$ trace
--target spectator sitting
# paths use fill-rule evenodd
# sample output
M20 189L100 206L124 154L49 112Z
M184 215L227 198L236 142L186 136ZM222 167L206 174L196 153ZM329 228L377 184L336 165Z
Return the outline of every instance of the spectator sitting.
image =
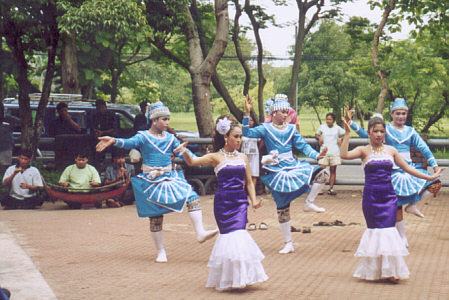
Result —
M135 171L134 166L125 162L125 154L124 150L120 149L114 149L112 155L113 163L106 168L105 175L105 185L111 184L121 180L125 181L129 181L130 176L135 176ZM131 184L128 187L124 194L118 199L107 199L106 204L110 207L120 207L124 204L132 204L134 200L134 197Z
M68 112L68 105L64 102L60 102L56 107L59 116L51 122L49 129L49 136L54 137L58 135L67 134L78 134L82 133L82 129L71 117Z
M133 127L135 133L140 130L148 130L150 127L148 123L147 124L147 119L146 114L148 106L148 102L146 101L144 101L139 104L141 112L135 117Z
M88 158L87 154L83 151L79 151L75 153L75 164L66 167L61 176L59 182L60 185L66 187L70 187L78 189L88 189L92 187L99 186L101 185L101 180L99 175L96 169L92 166L88 164Z
M15 209L19 208L26 209L33 209L42 205L43 199L36 194L37 190L43 186L42 178L37 168L31 166L32 156L31 151L21 149L18 158L18 163L9 167L6 171L3 178L3 186L10 186L9 195L2 199L1 203L5 209Z

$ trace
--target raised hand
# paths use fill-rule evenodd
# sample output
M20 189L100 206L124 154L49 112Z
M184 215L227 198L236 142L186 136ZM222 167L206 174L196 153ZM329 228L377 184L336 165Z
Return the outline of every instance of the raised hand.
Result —
M343 126L344 124L345 133L350 133L351 131L350 124L349 126L349 121L346 120L346 118L342 118Z
M439 168L434 174L430 175L432 179L428 181L432 181L440 177L442 172L447 168Z
M249 114L252 108L252 106L253 100L248 96L250 95L245 95L245 107L246 113L248 113Z
M96 151L99 152L103 151L105 149L111 145L115 144L116 142L115 138L107 136L102 136L104 137L98 137L99 141L96 146Z
M348 106L345 106L345 119L349 124L350 119L351 121L355 112L354 110L350 110Z

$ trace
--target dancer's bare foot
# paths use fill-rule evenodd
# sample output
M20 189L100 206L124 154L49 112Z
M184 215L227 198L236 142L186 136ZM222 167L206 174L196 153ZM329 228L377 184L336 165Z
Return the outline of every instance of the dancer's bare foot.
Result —
M211 230L205 231L201 234L199 234L197 235L197 239L199 243L202 243L212 238L218 233L218 229L214 229L216 230Z

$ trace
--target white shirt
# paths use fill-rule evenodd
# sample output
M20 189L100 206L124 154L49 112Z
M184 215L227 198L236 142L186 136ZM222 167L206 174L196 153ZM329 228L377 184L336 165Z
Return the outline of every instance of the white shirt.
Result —
M320 126L316 132L316 134L322 137L323 141L323 143L320 149L320 151L322 150L325 145L328 149L327 154L328 155L340 156L340 150L338 146L338 139L343 136L344 136L345 132L340 126L334 124L331 128L326 124L324 124L320 125Z
M20 186L21 183L25 183L29 185L38 186L43 186L42 178L37 168L31 166L22 172L18 172L14 177L12 181L9 195L14 198L20 200L34 196L35 192L28 189L22 189ZM6 171L3 178L3 182L14 173L15 168L16 170L16 165L11 165Z

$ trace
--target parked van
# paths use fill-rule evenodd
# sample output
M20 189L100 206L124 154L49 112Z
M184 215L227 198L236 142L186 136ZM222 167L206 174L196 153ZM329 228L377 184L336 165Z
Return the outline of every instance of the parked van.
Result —
M50 130L50 125L57 117L56 105L60 102L66 102L68 105L68 112L73 120L80 125L83 134L93 135L93 127L96 110L95 101L83 101L81 95L73 94L50 94L49 101L45 113L39 149L43 151L54 151L54 137L49 136ZM115 129L114 136L126 138L131 137L134 133L133 128L134 116L140 112L139 106L127 104L115 104L107 103L107 107L108 111L113 112L115 117ZM13 133L15 140L21 135L21 129L19 109L19 104L17 99L13 98L7 98L3 100L5 111L5 118L13 127ZM34 121L40 98L40 93L35 94L30 94L30 104Z

